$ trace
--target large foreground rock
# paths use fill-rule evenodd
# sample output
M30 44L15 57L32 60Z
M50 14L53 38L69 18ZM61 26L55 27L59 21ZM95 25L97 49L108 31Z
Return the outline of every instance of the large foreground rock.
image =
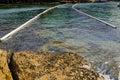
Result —
M23 51L15 53L14 54L11 61L11 66L13 73L14 76L13 76L15 80L103 80L103 79L99 74L92 71L89 62L82 57L77 55L78 54L68 53L56 53L40 52L36 52Z
M3 50L0 49L0 80L12 80L11 72L10 72L7 61L7 52Z

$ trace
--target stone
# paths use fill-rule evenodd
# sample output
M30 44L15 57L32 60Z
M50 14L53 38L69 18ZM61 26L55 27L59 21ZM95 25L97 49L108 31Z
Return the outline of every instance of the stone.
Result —
M10 70L8 66L7 57L7 51L1 50L0 48L0 80L13 80L12 77Z
M93 71L92 71L90 63L82 57L77 54L71 53L65 52L67 53L62 53L46 52L41 52L25 51L21 51L13 54L11 61L11 69L13 73L13 76L14 80L104 80L104 78L102 77L97 73Z

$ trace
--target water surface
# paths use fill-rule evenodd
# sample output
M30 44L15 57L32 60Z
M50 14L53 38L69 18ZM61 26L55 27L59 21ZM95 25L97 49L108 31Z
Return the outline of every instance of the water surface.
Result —
M101 23L84 15L80 14L76 12L71 8L71 4L68 5L62 5L55 9L43 15L36 20L32 23L25 29L20 31L11 38L5 42L1 43L0 42L0 47L8 50L12 50L16 51L23 50L52 51L57 52L72 52L77 53L81 55L91 62L94 68L94 70L102 74L108 78L105 80L119 80L118 78L120 71L120 30L119 25L117 29L111 28L111 27ZM31 7L29 10L23 10L23 11L18 9L18 12L12 11L11 13L7 13L5 17L4 12L1 13L0 17L2 26L0 26L0 36L4 35L5 34L1 31L7 32L6 33L15 28L26 21L40 12L44 10L45 9L38 9L38 6L36 9ZM95 3L86 4L82 4L82 8L81 9L81 4L76 8L78 8L97 16L102 19L103 17L105 21L113 20L110 22L116 24L114 25L120 24L117 20L118 19L119 21L119 13L112 13L117 10L119 11L117 7L110 6L118 3L112 2L109 3L99 3L95 4ZM103 16L97 15L97 13L102 15L101 13L97 12L93 12L90 6L93 6L95 11L99 11L99 7L103 12L106 7L109 12L107 14L103 14ZM113 16L114 17L116 17L115 21ZM110 16L108 15L113 14Z

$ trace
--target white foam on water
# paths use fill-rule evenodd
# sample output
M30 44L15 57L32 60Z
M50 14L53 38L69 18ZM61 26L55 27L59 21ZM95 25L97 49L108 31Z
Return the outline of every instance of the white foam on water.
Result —
M111 80L109 75L101 75L103 76L105 80ZM113 80L113 79L112 78L112 80Z
M120 80L120 71L119 73L118 80Z

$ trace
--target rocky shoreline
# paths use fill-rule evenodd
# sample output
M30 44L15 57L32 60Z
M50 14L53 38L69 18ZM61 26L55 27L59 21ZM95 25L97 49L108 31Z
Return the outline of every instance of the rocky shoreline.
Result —
M104 78L97 73L92 70L91 65L89 62L82 57L77 54L71 53L65 52L67 53L61 53L47 52L43 52L25 51L21 51L12 53L12 54L9 65L8 64L8 55L10 54L6 52L8 51L2 50L0 48L0 80L104 80Z
M8 62L7 57L8 57L7 52L8 51L0 50L0 80L13 80L12 77L10 70L8 66Z

